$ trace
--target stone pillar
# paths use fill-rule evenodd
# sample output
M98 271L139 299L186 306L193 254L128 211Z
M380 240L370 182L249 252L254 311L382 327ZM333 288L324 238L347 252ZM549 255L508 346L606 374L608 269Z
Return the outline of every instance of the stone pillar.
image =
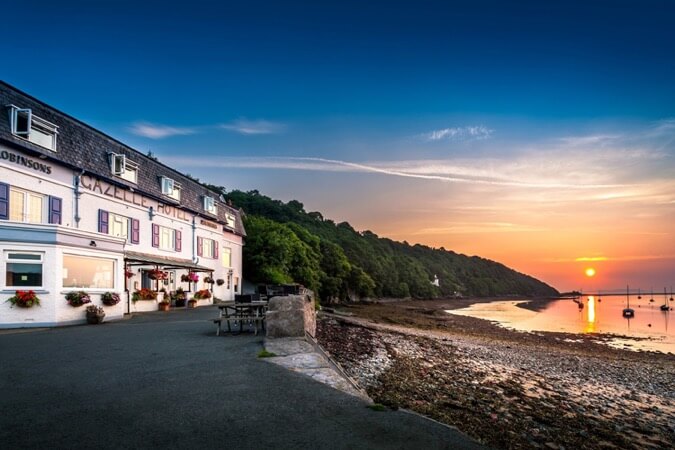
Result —
M316 314L314 305L313 294L306 294L302 295L291 295L280 297L274 297L270 299L266 316L266 335L270 338L295 337L305 337L305 332L315 338L316 328Z

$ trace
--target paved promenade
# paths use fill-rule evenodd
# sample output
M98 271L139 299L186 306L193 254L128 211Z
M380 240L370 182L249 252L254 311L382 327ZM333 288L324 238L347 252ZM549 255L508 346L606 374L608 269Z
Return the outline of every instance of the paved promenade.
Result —
M161 448L241 449L398 448L479 448L465 436L449 428L405 412L378 412L368 409L363 401L256 357L262 346L262 338L249 335L216 337L211 323L206 320L218 314L214 307L195 310L146 314L116 323L24 332L1 332L0 341L0 447L9 449L56 448L80 449Z

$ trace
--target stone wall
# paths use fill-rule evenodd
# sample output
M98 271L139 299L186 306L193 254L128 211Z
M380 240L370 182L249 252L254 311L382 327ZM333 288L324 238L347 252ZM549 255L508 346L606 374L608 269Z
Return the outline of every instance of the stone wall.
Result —
M270 299L266 316L266 321L267 337L273 338L290 337L304 337L306 333L314 338L316 331L316 314L314 304L313 294L306 294L302 295L294 295L275 297Z

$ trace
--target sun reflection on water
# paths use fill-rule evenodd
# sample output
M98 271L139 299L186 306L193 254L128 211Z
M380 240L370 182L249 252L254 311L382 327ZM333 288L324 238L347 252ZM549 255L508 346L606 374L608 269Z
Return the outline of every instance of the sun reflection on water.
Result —
M585 331L587 333L591 333L595 332L595 323L596 319L595 308L595 299L593 295L588 297L587 320L587 325Z

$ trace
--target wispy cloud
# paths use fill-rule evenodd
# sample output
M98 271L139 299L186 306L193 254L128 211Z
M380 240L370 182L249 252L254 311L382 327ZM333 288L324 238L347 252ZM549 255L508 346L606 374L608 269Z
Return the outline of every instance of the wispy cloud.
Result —
M423 139L429 141L452 140L458 140L485 139L490 137L494 131L482 125L477 126L453 127L435 130L422 134Z
M197 128L183 127L177 127L159 124L155 124L147 122L135 122L129 129L130 132L136 135L153 139L161 139L173 136L184 135L190 135L197 132Z
M226 130L238 133L244 135L256 135L273 134L281 132L285 129L285 125L281 123L264 120L255 120L240 119L227 123L212 125L205 125L189 127L165 125L142 121L133 123L127 130L136 135L152 139L161 139L176 136L197 134L211 130Z
M220 128L246 135L276 134L284 130L285 128L284 124L279 123L266 120L257 120L239 119L234 121L220 125Z
M423 228L413 232L412 235L435 235L458 234L491 233L511 233L545 231L545 228L526 225L504 222L473 222L469 223L463 222L458 222L448 226L442 227Z
M488 185L522 187L577 189L616 187L621 186L614 184L574 183L552 180L549 173L539 179L532 178L523 179L507 174L503 174L481 168L478 161L474 161L472 165L459 165L451 163L445 166L436 161L430 163L423 161L379 162L363 163L332 159L305 157L246 157L230 158L226 157L219 160L209 159L208 165L198 160L187 158L178 158L174 157L168 159L174 164L184 167L213 167L263 169L277 169L340 172L359 172L374 173L391 176L448 182Z
M675 259L675 254L655 254L651 255L629 255L621 256L599 257L566 258L547 258L540 260L543 262L559 263L582 262L610 262L614 261L619 262L642 261L659 260L671 260Z

